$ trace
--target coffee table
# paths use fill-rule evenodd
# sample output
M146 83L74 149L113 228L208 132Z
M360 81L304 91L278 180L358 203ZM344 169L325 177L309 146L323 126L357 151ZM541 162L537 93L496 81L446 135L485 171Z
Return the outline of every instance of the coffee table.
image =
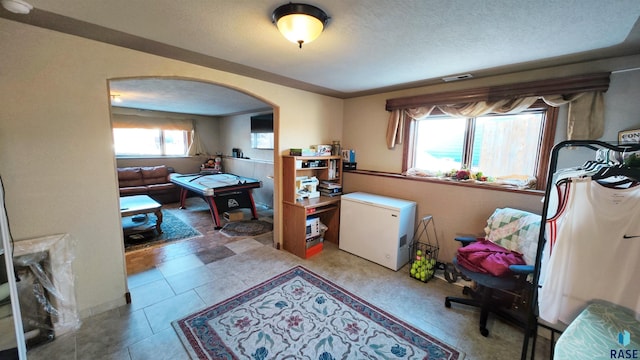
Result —
M141 214L155 213L157 219L155 223L150 224L146 221L129 229L124 229L127 234L146 232L155 228L158 234L162 234L161 223L162 225L162 213L161 211L162 205L146 195L136 195L130 196L120 197L120 210L122 218L129 217Z

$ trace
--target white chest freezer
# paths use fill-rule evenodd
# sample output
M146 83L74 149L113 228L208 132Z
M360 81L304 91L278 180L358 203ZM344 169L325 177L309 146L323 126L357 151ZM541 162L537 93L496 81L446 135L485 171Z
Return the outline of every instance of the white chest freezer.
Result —
M396 271L408 262L409 254L409 246L413 238L416 208L416 202L361 192L355 192L341 196L340 225L340 233L339 248L343 250L389 268Z

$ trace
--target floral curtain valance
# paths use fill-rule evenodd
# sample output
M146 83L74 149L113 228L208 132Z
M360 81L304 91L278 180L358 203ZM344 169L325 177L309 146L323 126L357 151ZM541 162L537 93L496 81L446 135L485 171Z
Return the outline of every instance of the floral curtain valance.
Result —
M609 73L542 81L470 90L387 100L387 109L391 111L389 119L386 140L389 149L393 149L396 144L402 144L405 117L418 120L427 117L436 107L445 114L458 117L475 117L493 113L507 114L520 112L528 108L541 97L549 106L558 106L569 103L568 139L595 139L602 136L604 128L604 111L603 92L608 89Z

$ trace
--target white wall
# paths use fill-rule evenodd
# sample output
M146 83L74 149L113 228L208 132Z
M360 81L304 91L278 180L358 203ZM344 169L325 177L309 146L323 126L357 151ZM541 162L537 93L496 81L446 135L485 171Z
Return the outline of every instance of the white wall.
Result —
M232 156L232 148L239 148L243 152L243 156L253 159L269 161L273 161L274 155L274 150L270 149L253 149L251 146L251 134L250 117L257 115L266 113L264 112L259 112L223 117L220 120L220 140L219 151L225 155Z
M253 194L254 200L257 205L263 205L273 209L274 205L274 162L270 160L245 159L229 157L223 157L223 169L225 172L260 180L262 185L259 189L253 189Z
M617 72L611 74L611 81L609 89L604 95L605 109L605 126L603 136L598 140L615 142L618 138L618 132L631 129L640 129L640 104L637 100L640 96L640 68L636 67L635 69ZM558 168L568 167L583 163L587 160L591 160L593 154L590 150L583 148L571 149L565 148L559 154ZM564 138L557 139L556 143L566 139L566 131L564 131Z
M3 103L0 113L0 172L6 189L6 206L14 239L22 239L57 233L69 233L77 242L74 267L78 305L83 316L103 311L123 304L126 287L123 244L119 214L116 166L113 153L109 108L108 79L144 76L164 76L200 80L230 87L261 99L274 107L280 139L275 151L310 143L321 143L341 136L343 101L244 77L147 54L6 20L0 18L0 69L1 73L0 93ZM282 224L278 214L279 199L275 206L275 235L278 240ZM277 156L275 176L280 177L280 162Z
M618 132L631 129L640 129L640 95L640 60L634 70L616 72L611 75L611 84L609 89L605 94L605 118L606 122L604 136L600 139L605 140L617 141L618 136Z
M274 150L268 149L251 149L250 120L251 116L262 114L266 112L258 112L224 117L220 118L220 140L219 151L226 155L223 160L223 170L227 172L243 176L260 180L262 183L262 187L253 191L254 200L257 204L261 204L271 208L274 206L274 176L275 172L274 163ZM231 156L233 148L239 148L243 152L243 156L248 159L236 159Z

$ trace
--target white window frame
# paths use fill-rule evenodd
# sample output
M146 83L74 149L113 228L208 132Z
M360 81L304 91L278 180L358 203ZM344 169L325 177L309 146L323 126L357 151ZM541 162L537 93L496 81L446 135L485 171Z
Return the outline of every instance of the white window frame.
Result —
M529 107L526 111L544 111L544 115L542 127L542 133L538 142L538 158L535 172L536 184L536 189L540 190L545 188L547 179L547 170L550 152L553 146L556 126L557 122L558 108L549 106L540 100ZM416 120L411 119L408 126L406 128L403 155L403 161L402 170L404 174L415 162L414 156L415 152L416 132ZM440 111L434 110L430 116L439 115L444 115ZM467 155L463 155L463 165L467 159ZM468 137L465 141L465 150L468 143ZM487 189L493 189L493 187L487 187ZM471 132L470 136L474 136Z
M188 151L190 144L190 131L186 130L169 129L153 128L155 129L147 128L135 128L125 127L121 128L115 127L114 126L113 131L118 130L127 130L129 129L134 130L159 131L159 141L160 153L118 153L115 142L115 132L114 135L114 152L117 157L125 157L129 158L134 157L184 157L188 156ZM166 147L167 146L165 140L166 135L165 132L168 131L181 131L184 133L185 147L183 154L167 154Z

